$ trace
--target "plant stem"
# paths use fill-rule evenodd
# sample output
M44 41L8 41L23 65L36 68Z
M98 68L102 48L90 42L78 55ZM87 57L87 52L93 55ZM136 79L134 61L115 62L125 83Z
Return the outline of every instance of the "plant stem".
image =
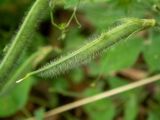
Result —
M20 78L27 73L33 70L38 64L44 60L45 60L46 56L52 52L53 50L53 48L49 46L48 46L41 48L26 59L18 68L14 73L14 75L10 77L8 82L5 84L1 90L0 95L1 98L2 96L8 94L6 93L10 93L10 92L14 87L15 89L16 84L15 81Z
M34 33L36 27L48 9L48 0L36 0L35 2L28 13L23 22L18 32L15 37L14 36L13 42L7 52L0 65L0 89L7 81L6 77L7 77L9 72L12 70L14 65L18 59L20 57L21 53L24 49L28 43L30 40L31 42L31 36L33 35L33 31Z

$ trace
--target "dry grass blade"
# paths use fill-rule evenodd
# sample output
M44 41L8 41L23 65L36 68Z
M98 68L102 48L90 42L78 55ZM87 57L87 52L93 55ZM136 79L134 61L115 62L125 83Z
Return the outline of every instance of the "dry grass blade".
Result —
M62 106L47 112L45 116L45 119L49 118L57 114L59 114L66 111L76 108L80 106L86 105L86 104L94 102L98 100L104 99L105 98L110 97L114 95L116 95L120 93L134 89L138 87L146 85L156 81L160 80L160 74L153 76L139 81L132 83L129 84L121 87L116 88L112 90L101 93L97 95L85 98L81 100L76 101L72 103L70 103L66 105ZM34 120L34 118L29 118L31 119L27 119L30 120Z

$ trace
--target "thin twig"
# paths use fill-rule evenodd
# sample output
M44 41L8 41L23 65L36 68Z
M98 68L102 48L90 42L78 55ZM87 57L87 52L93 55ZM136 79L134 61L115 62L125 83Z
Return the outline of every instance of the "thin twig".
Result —
M96 102L94 101L100 100L105 98L110 97L114 95L116 95L120 93L134 89L138 87L140 87L151 83L160 80L160 74L153 76L139 81L132 83L129 84L121 87L116 88L112 90L101 93L97 95L85 98L81 100L76 101L72 103L70 103L68 104L57 108L49 111L46 113L45 118L46 119L53 116L69 110L85 105L89 103ZM34 118L30 118L29 120L34 120Z

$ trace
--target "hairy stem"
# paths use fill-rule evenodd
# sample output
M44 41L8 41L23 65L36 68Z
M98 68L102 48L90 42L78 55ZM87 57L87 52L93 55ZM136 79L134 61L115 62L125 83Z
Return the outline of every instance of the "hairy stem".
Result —
M15 72L13 76L10 77L8 82L4 85L0 93L0 96L5 95L6 95L7 92L11 92L9 91L16 86L15 81L20 78L24 75L29 72L36 67L37 67L37 65L45 59L47 55L51 53L53 50L53 48L49 46L41 48L39 50L34 53L29 57L24 62Z
M48 11L48 0L36 0L35 2L28 13L23 22L18 32L15 37L14 36L13 42L7 52L0 65L0 88L7 82L6 77L7 77L9 72L12 70L14 65L20 56L22 51L23 51L29 41L31 41L31 36L32 36L35 29L38 24L42 18L42 17L46 12L47 9Z

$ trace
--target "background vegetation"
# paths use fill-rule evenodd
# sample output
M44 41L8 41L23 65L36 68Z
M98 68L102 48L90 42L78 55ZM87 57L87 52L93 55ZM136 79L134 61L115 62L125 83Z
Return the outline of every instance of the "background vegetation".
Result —
M150 75L158 73L160 70L159 60L160 62L160 41L159 28L146 30L130 37L111 48L104 54L100 57L86 65L83 65L64 74L53 78L49 78L33 77L28 79L21 83L6 95L0 98L0 120L13 120L26 119L35 116L37 120L41 120L47 111L57 107L74 101L84 97L92 95L103 92L101 91L112 89L146 77ZM32 69L27 64L34 64L35 69L43 65L43 64L78 48L86 42L95 38L102 32L110 29L116 25L114 24L118 19L127 17L146 18L154 18L160 21L159 15L159 11L160 0L82 0L79 4L76 14L78 20L81 25L80 28L75 19L72 20L65 32L52 25L51 22L50 14L48 13L38 27L33 36L31 43L26 43L27 49L22 51L23 57L18 58L14 71L18 71L17 66L20 66L20 62L25 64L20 68ZM114 97L98 101L52 117L47 119L62 120L159 120L160 116L160 83L154 83L145 87L123 93ZM15 35L24 16L35 0L0 0L0 59L1 61L11 43L14 36ZM60 24L67 23L73 12L74 7L77 5L78 0L68 0L61 4L57 5L53 13L55 23Z

